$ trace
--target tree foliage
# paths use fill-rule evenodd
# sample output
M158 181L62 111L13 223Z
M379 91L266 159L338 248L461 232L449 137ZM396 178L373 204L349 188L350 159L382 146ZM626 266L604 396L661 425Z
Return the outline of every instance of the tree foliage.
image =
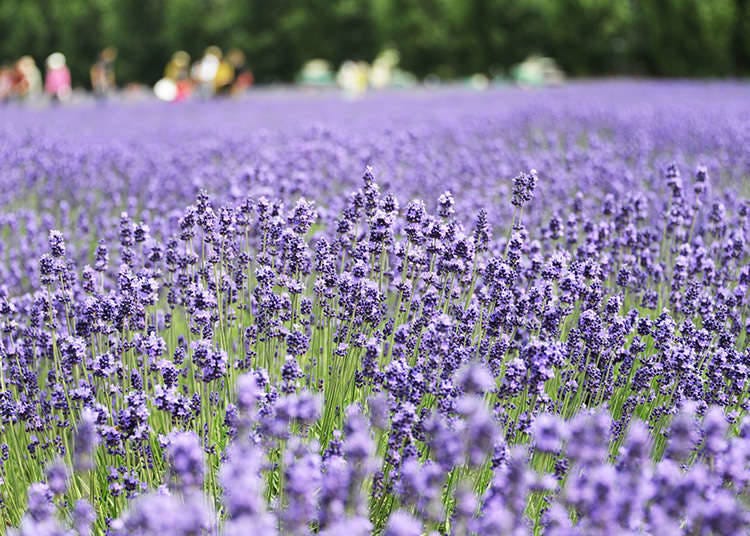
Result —
M726 76L750 74L750 0L466 0L223 0L3 0L0 4L0 61L7 62L28 53L40 62L55 49L67 54L75 81L83 83L99 49L114 44L119 50L118 79L152 83L159 78L172 51L183 49L198 57L206 46L238 47L245 51L259 81L290 81L304 61L321 56L336 65L347 59L372 59L384 46L394 46L401 52L402 66L422 76L432 73L447 77L462 76L476 72L503 72L533 52L554 57L569 74L584 76L627 74L658 76Z

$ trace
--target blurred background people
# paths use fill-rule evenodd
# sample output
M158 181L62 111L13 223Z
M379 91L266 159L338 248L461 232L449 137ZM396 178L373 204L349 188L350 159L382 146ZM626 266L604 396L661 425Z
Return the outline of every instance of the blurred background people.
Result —
M230 62L228 58L224 58L221 49L212 46L214 54L219 58L219 62L214 80L214 94L225 94L229 93L235 74L234 65Z
M189 78L190 55L183 50L178 50L172 54L172 56L166 66L164 72L164 77L172 80L187 79Z
M232 66L234 74L230 92L233 96L243 93L254 84L254 77L252 71L247 67L245 54L240 50L235 48L230 50L227 54L227 60Z
M349 97L356 97L360 96L366 92L368 87L370 66L365 62L344 61L339 69L336 78L338 84Z
M297 76L296 83L306 87L331 87L335 86L334 75L331 68L330 62L321 58L317 58L305 62Z
M204 55L191 66L190 61L190 55L184 51L178 51L173 54L164 71L164 77L158 81L154 87L154 92L159 99L171 102L178 102L186 99L194 94L203 99L208 99L215 95L235 95L246 91L254 82L253 74L247 66L244 53L238 49L232 49L224 56L220 48L216 46L210 46L205 50Z
M180 102L188 99L193 92L194 85L191 76L190 54L183 50L179 50L173 53L164 70L164 76L153 86L154 93L158 99L169 102Z
M37 101L41 96L43 91L41 74L37 66L35 60L29 55L21 57L16 63L17 81L17 86L15 90L16 94L21 98L27 101Z
M183 101L190 97L193 90L193 83L190 76L190 67L191 57L185 50L179 50L173 54L165 69L163 80L171 81L174 85L173 98L164 100Z
M221 61L221 50L215 46L209 46L206 50L201 59L194 63L191 74L196 84L197 92L198 96L205 99L212 97L215 92L217 75Z
M111 47L107 47L100 52L99 58L90 69L91 84L95 95L98 99L104 99L110 96L116 89L115 66L115 61L117 57L117 50Z
M399 62L399 53L394 49L390 48L381 52L374 60L369 73L369 82L372 87L376 89L382 89L391 85L394 77L394 72Z
M54 52L46 59L46 68L45 91L51 98L55 102L66 102L70 97L72 92L71 85L71 77L70 72L66 64L66 58L61 52Z

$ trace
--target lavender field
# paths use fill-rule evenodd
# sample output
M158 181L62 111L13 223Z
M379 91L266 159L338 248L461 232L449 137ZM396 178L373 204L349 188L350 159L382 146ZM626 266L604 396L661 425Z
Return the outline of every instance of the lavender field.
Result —
M370 535L746 535L750 524L750 85L726 83L596 82L535 91L504 89L479 93L445 90L379 93L352 102L334 94L258 91L242 99L178 104L116 103L45 109L0 108L0 533L28 535Z

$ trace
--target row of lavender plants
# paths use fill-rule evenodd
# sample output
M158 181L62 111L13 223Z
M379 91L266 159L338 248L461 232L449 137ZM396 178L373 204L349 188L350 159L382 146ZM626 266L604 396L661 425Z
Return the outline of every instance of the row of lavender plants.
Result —
M418 536L424 534L746 534L750 529L749 329L750 109L744 87L612 84L538 93L388 95L353 104L326 97L262 96L265 102L190 104L183 108L106 108L17 113L15 126L0 132L0 282L0 511L4 530L16 534L298 534ZM269 130L242 128L256 116ZM623 96L641 90L639 103Z

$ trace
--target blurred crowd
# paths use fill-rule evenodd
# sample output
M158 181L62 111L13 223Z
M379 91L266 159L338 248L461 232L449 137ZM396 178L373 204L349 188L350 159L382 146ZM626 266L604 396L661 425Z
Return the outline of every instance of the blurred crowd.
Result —
M32 56L23 56L11 65L0 66L0 102L10 102L14 101L35 103L47 100L54 103L70 101L73 94L72 78L64 53L54 52L48 56L45 62L45 78ZM113 48L109 47L102 50L97 60L92 66L90 72L90 81L93 94L98 98L105 98L117 90L115 78L114 63L118 52Z
M414 75L399 68L400 57L397 50L388 48L384 50L373 60L372 64L365 61L344 61L335 72L329 62L323 59L316 59L306 62L297 76L297 83L303 86L314 87L337 86L350 96L360 96L370 89L382 89L391 87L411 87L419 83Z
M429 75L420 82L415 75L401 68L399 52L395 49L387 48L380 52L372 62L347 60L342 63L337 70L333 69L330 63L323 59L316 59L306 62L299 73L296 80L299 85L311 87L322 87L335 86L351 97L358 97L370 90L379 90L389 88L406 88L421 84L428 86L437 86L446 82L436 75ZM485 90L489 88L513 84L524 88L537 87L558 86L564 83L565 75L552 58L532 55L522 62L514 66L510 73L495 72L490 79L485 73L476 73L463 79L446 80L450 84L459 83L472 90Z
M165 69L163 78L158 81L154 87L155 94L161 100L178 102L193 97L206 99L218 95L234 95L241 94L254 84L253 72L247 67L245 55L240 49L231 49L225 56L219 47L210 45L199 59L192 63L190 55L184 51L178 51L173 54Z
M191 56L185 51L175 52L165 67L164 76L153 88L155 95L164 101L181 101L193 97L206 99L218 95L235 95L243 92L253 85L254 80L252 72L247 65L244 53L238 49L232 49L225 56L219 47L213 46L207 48L203 55L191 64ZM14 102L41 103L45 102L60 103L70 101L74 95L71 74L64 53L54 52L47 57L44 67L44 75L32 56L23 56L13 63L0 66L0 103ZM90 85L94 98L101 100L107 99L119 92L114 69L118 51L110 46L102 50L90 69Z
M18 59L14 64L0 66L0 102L17 101L40 101L45 94L55 101L63 101L68 99L71 93L71 79L70 72L66 64L65 56L59 52L55 52L46 59L46 71L44 80L35 60L30 56L24 56Z
M244 53L235 47L224 54L219 46L210 46L195 60L184 49L174 52L164 68L163 76L152 88L141 84L125 84L124 89L125 99L134 94L142 96L153 95L163 101L178 102L190 99L207 99L223 95L235 96L243 93L254 84L255 80ZM351 97L360 96L370 90L411 87L421 83L413 74L400 68L398 50L386 48L371 62L346 60L336 69L325 59L313 59L303 65L296 79L297 84L304 87L338 88ZM44 77L32 56L23 56L14 63L0 66L0 102L56 103L70 101L74 95L70 71L62 52L55 52L46 57ZM525 87L560 85L566 77L552 58L532 56L513 68L509 78L501 74L492 78L478 72L462 81L473 90L484 90L491 86L512 83ZM91 95L102 102L120 93L115 74L117 50L111 46L101 51L89 71ZM440 78L427 76L422 83L426 85L441 84ZM84 90L76 89L76 100L86 99Z

